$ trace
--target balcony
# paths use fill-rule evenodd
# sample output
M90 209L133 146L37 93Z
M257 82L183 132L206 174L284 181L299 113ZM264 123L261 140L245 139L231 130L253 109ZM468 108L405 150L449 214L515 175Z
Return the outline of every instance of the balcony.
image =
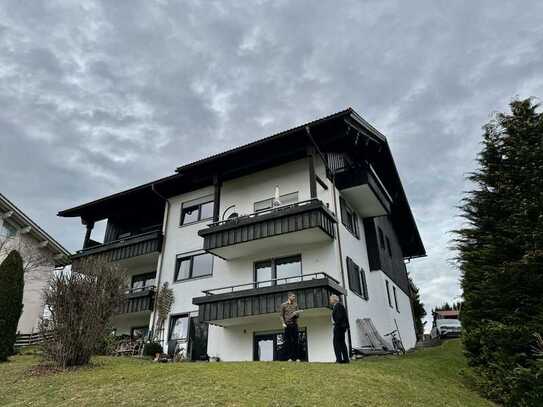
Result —
M101 244L97 244L79 251L72 256L72 260L80 260L88 256L99 255L104 256L106 261L117 261L153 253L160 253L162 245L162 232L158 230L153 231L131 236Z
M374 170L371 165L367 164L354 168L344 168L336 172L335 178L336 186L342 193L362 218L366 218L382 216L390 214L392 202L392 198Z
M198 231L199 235L204 238L204 250L227 260L246 256L262 250L274 250L289 246L328 241L334 239L335 235L334 229L335 217L320 200L311 200L283 206L211 224L205 229Z
M155 288L156 287L152 286L145 287L136 289L129 289L127 292L127 301L123 305L119 311L120 314L134 313L141 312L149 311L149 312L153 310L155 293Z
M286 301L288 292L295 292L299 308L305 310L304 316L328 315L329 296L333 294L340 295L344 293L344 289L340 286L338 281L324 273L315 273L306 275L259 282L259 286L268 282L269 286L255 288L255 283L250 283L225 287L204 291L204 296L193 298L193 304L199 306L199 317L201 321L220 326L229 326L246 324L266 316L277 315L280 305Z

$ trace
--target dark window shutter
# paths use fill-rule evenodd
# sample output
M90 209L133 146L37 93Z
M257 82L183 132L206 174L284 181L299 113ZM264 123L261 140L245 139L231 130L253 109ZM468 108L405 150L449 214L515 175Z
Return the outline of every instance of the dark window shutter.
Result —
M360 272L362 287L362 295L364 299L368 300L369 298L367 283L365 271L363 268L360 268Z
M360 280L359 267L347 256L347 261L348 277L350 290L360 295L362 294L361 289Z
M352 213L353 225L353 233L356 237L356 238L360 239L359 226L358 217L356 213L354 212Z

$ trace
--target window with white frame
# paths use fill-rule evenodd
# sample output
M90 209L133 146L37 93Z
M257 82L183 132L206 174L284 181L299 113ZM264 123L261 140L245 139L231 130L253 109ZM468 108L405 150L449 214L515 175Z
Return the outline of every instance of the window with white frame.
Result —
M213 195L209 195L204 197L182 203L181 208L181 213L180 224L181 226L194 223L213 218L214 206Z
M201 277L211 276L213 271L213 256L208 253L198 253L200 254L184 255L177 255L174 278L175 282L188 280Z

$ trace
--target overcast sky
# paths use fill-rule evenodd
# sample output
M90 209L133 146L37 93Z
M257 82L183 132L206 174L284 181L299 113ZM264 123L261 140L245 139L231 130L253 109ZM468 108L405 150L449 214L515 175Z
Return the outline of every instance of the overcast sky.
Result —
M473 168L483 126L495 111L503 111L513 97L543 96L543 2L539 1L317 1L200 1L36 1L0 1L0 190L71 251L81 248L84 230L78 220L57 218L57 211L172 173L176 166L258 139L351 106L387 136L429 257L411 262L409 268L428 308L459 295L458 272L450 262L449 231L459 225L457 206L466 187L465 174Z

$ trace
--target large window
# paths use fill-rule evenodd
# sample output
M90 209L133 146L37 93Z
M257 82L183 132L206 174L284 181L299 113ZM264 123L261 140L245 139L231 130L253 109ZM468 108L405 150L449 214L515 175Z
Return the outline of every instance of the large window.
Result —
M397 287L393 286L393 293L395 305L396 310L399 312L399 308L397 299L396 288Z
M385 280L386 285L386 289L389 306L392 308L393 307L391 299L390 291L389 282L388 280Z
M141 291L147 288L153 287L155 283L156 273L152 272L153 273L148 273L136 275L132 276L131 287L133 291Z
M285 194L280 196L279 199L282 205L280 206L293 204L298 202L298 192L292 192L294 193ZM254 212L270 209L272 208L274 198L269 198L264 200L260 201L254 203Z
M15 236L17 229L12 225L6 221L5 220L0 228L0 236L7 237L7 238Z
M278 284L282 284L300 281L302 273L301 255L297 255L287 257L270 259L262 261L256 262L254 266L255 274L255 287L263 287ZM276 281L269 281L271 280L278 280Z
M357 265L351 258L347 257L347 267L349 286L352 291L366 300L370 299L369 298L367 283L365 272L362 268Z
M203 253L201 254L191 255L187 256L181 255L177 257L175 270L174 281L182 281L190 279L212 275L213 261L213 256L208 253Z
M340 199L341 213L341 217L342 223L346 228L348 230L358 239L360 238L358 223L358 217L352 208L349 207L342 197Z
M188 315L176 315L171 317L170 321L169 340L183 340L187 339L188 333L189 319Z
M204 197L194 200L188 201L183 203L181 207L181 216L180 225L185 225L194 223L213 218L214 207L213 196L208 196Z

